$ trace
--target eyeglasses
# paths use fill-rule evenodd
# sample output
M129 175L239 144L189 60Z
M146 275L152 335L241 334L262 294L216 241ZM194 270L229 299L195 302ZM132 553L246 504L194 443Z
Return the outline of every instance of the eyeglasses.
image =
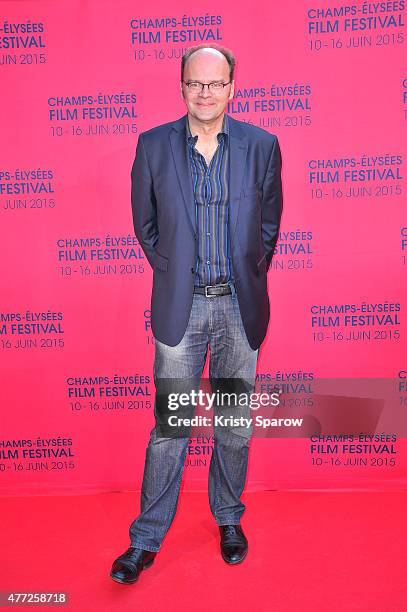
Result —
M224 87L231 83L231 81L225 83L219 82L203 83L196 81L183 81L183 82L191 93L200 93L204 91L204 87L207 86L209 91L213 93L219 93L223 91Z

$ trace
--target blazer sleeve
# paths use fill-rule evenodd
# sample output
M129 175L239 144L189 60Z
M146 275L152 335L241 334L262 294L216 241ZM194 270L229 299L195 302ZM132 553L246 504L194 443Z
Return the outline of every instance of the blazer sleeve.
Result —
M282 182L281 177L282 161L280 147L276 136L272 149L265 179L263 185L262 216L262 235L266 253L267 270L269 269L278 237L283 206Z
M138 140L135 157L131 172L131 198L133 221L135 234L151 267L154 267L155 251L155 245L158 239L157 212L157 204L154 192L152 176L145 150L142 133L140 134Z

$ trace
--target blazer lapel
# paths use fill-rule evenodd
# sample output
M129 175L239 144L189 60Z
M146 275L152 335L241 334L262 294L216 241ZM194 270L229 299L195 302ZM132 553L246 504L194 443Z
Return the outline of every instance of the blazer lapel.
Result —
M187 155L186 132L186 119L187 115L185 115L173 123L173 128L170 132L170 142L178 179L187 213L194 233L195 234L197 230L196 225L196 221L195 204L192 183L192 179Z
M230 149L229 188L229 194L230 236L232 237L236 229L243 182L244 172L248 147L248 140L240 126L240 124L228 115L229 125Z

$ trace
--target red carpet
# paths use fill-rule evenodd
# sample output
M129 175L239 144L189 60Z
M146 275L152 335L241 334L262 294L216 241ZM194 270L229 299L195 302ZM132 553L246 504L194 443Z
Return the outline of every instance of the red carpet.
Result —
M210 513L206 494L182 492L176 518L152 567L144 571L136 585L119 585L108 577L112 561L128 547L128 525L138 512L138 493L112 493L76 496L2 497L2 550L1 591L67 591L70 603L62 609L80 610L205 611L211 610L244 611L348 611L381 612L407 609L406 565L407 551L406 492L269 492L247 493L243 498L247 508L242 524L249 539L249 554L241 565L230 567L220 558L217 528Z

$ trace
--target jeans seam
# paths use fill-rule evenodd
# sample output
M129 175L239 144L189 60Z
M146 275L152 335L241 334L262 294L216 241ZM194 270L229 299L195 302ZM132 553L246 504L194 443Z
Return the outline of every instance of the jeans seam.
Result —
M180 469L179 474L177 480L177 485L178 491L174 504L174 511L171 520L168 522L170 523L168 528L166 531L167 534L169 528L171 525L173 520L174 520L177 508L180 492L180 488L184 469L184 465L188 448L188 444L182 454L183 459L180 463Z
M168 532L176 513L180 490L180 486L182 478L183 472L183 468L186 456L187 445L183 454L183 460L180 464L180 471L177 477L177 481L176 488L178 489L178 493L174 502L174 511L171 518L168 522L169 523L163 535L160 545L161 546L162 541ZM147 550L151 552L158 552L161 548L153 548L150 546L146 547L143 545L137 545L132 542L130 546L134 546L137 548L142 548L143 550Z
M217 474L215 480L215 502L217 508L219 505L219 489L220 475L220 471L218 461L218 455L216 452L216 458L215 462L216 470ZM214 445L217 446L217 442L215 437L214 440Z

